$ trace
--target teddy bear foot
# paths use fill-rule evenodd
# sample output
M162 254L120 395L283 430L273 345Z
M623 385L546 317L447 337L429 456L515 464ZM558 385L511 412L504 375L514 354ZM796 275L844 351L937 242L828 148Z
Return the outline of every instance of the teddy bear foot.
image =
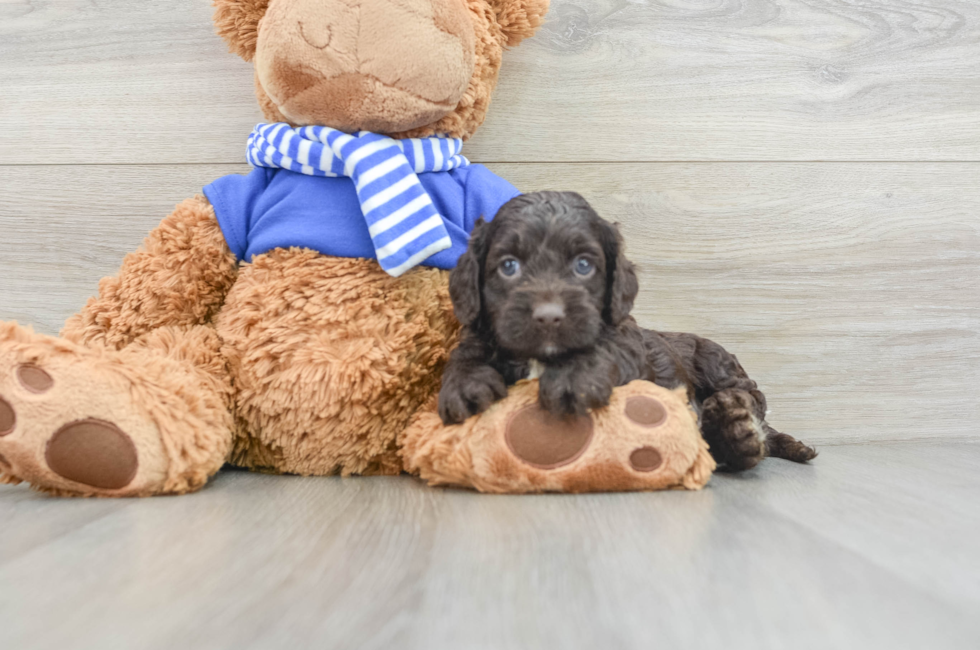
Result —
M507 397L491 406L487 411L458 425L444 425L435 412L422 412L400 438L405 467L433 485L468 486L484 492L586 492L670 489L699 489L707 483L715 464L699 431L696 416L688 404L686 389L672 391L641 380L615 389L608 406L574 418L559 418L540 408L536 381L523 382L511 388Z
M155 406L136 402L154 396L138 384L146 383L145 369L127 362L116 353L102 350L90 350L56 338L35 334L29 329L0 322L0 475L5 483L27 482L37 489L64 496L138 496L185 490L168 489L168 479L172 472L165 438L151 413Z

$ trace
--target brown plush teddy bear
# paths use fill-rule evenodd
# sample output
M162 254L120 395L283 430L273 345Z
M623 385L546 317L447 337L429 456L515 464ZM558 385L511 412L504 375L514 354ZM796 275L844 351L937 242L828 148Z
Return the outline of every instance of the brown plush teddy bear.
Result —
M489 217L518 191L483 168L460 157L460 144L483 123L505 48L532 34L542 21L547 0L215 0L217 31L243 59L254 62L257 97L269 124L258 126L247 141L252 173L221 178L178 206L123 263L118 275L101 281L98 295L66 323L61 338L42 336L16 324L0 323L0 482L28 481L35 488L62 495L130 496L183 493L200 488L226 461L245 468L301 474L393 474L403 469L395 438L438 387L441 371L458 329L447 294L447 271L465 248L468 231L480 216Z

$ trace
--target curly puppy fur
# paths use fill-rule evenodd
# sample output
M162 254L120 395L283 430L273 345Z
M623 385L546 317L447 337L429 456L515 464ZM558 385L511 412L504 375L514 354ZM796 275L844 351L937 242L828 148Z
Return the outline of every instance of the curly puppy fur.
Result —
M805 463L817 452L765 423L766 398L734 357L718 344L692 334L657 332L640 328L629 314L639 288L634 268L624 254L622 238L616 228L601 218L582 197L574 193L541 192L517 197L504 206L492 222L480 222L473 232L469 249L450 276L450 293L458 319L464 326L459 347L453 351L445 371L439 399L439 413L445 423L457 423L483 410L507 393L507 387L540 368L539 402L546 410L563 415L578 415L608 404L613 388L641 378L671 389L684 384L701 417L702 433L719 465L730 471L748 470L768 455Z

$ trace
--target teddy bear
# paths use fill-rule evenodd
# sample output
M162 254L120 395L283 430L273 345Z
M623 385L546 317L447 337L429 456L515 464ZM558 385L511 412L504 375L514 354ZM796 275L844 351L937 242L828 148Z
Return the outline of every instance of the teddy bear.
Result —
M100 281L98 295L66 322L60 337L43 336L15 323L0 323L0 483L22 483L55 495L124 497L187 493L198 490L225 464L259 471L305 475L384 475L410 471L433 485L455 485L490 492L570 492L704 487L715 466L685 393L638 380L615 390L609 406L572 419L552 416L538 404L537 381L522 381L487 411L458 425L442 425L435 408L441 373L460 330L449 295L448 274L466 248L471 230L519 193L511 184L463 157L460 148L484 120L505 47L517 45L543 22L547 0L215 0L216 30L243 59L254 62L256 95L268 123L258 125L245 141L250 174L221 177L181 204L124 260L117 275Z
M214 0L216 30L235 53L254 64L256 96L267 121L242 140L253 172L220 178L178 205L123 262L116 276L101 280L97 296L67 321L59 337L43 336L15 323L0 323L0 480L66 496L141 496L189 493L202 487L225 463L260 471L306 475L395 474L404 470L396 438L438 389L442 368L460 330L447 295L447 274L463 251L473 224L519 193L511 184L461 156L461 145L484 122L505 48L516 46L541 25L549 0Z

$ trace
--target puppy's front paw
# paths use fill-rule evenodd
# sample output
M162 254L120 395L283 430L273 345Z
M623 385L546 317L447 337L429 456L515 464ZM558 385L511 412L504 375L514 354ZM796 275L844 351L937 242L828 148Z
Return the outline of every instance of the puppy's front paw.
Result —
M591 369L569 368L553 368L549 367L542 375L539 381L539 401L542 407L553 414L565 416L582 416L591 408L598 408L608 405L613 389L612 383L608 377Z
M444 377L443 385L439 395L439 414L444 424L459 424L469 417L484 411L494 402L506 396L507 388L503 378L499 372L490 366L479 366L468 370L453 373L449 376Z

